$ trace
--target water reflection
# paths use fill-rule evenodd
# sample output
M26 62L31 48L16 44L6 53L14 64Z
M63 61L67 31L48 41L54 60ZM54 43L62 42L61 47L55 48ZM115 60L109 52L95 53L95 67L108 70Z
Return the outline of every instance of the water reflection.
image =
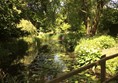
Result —
M54 62L58 65L62 72L63 71L68 68L66 66L66 65L63 60L60 59L62 58L60 58L58 53L57 52L54 56Z

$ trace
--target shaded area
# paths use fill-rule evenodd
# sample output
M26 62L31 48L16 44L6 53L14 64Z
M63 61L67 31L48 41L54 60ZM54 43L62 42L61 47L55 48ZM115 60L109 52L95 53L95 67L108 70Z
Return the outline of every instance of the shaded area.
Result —
M28 46L27 41L26 43L23 39L15 40L17 39L12 39L12 40L4 42L0 42L0 68L1 72L5 73L4 74L3 76L2 75L0 79L6 75L8 74L9 75L15 76L21 74L21 70L22 72L24 68L25 68L23 64L21 62L20 64L20 59L21 59L26 55L27 55ZM5 76L4 81L7 77L8 76L6 76Z

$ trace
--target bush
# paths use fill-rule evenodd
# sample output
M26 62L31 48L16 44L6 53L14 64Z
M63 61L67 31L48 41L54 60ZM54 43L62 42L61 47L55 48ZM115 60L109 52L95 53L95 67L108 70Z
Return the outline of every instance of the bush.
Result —
M107 72L111 75L116 75L114 74L118 73L118 57L111 59L107 61Z
M109 48L115 45L116 43L114 39L112 37L108 36L99 36L101 37L87 38L82 38L79 42L79 44L75 47L75 51L73 51L77 54L78 58L77 56L77 61L80 65L80 66L85 64L90 63L94 61L99 59L101 55L101 49L104 49Z
M113 37L109 36L101 36L92 40L96 42L95 44L99 46L98 47L102 49L106 49L112 47L116 44L116 42Z
M77 69L83 66L93 62L100 59L101 55L102 55L101 53L102 49L104 49L112 47L116 44L115 40L112 37L108 36L96 36L98 37L86 38L81 38L80 41L79 41L77 46L76 46L73 55L74 53L74 58L71 60L67 60L69 59L68 57L64 60L66 60L65 62L67 67L67 71L64 72L66 72L76 69ZM86 71L83 71L81 74L80 72L78 77L77 75L72 77L67 80L70 82L77 82L75 81L80 82L89 82L87 81L94 83L94 82L98 82L100 80L98 79L94 76L91 76L90 70ZM78 79L80 80L77 80Z

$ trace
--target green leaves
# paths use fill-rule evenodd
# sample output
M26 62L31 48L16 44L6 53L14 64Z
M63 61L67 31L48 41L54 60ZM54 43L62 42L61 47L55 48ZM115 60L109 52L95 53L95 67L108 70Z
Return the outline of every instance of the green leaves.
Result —
M3 41L8 40L12 38L17 38L21 36L25 35L25 32L24 32L17 28L16 24L19 23L21 16L20 18L20 13L17 11L21 11L17 9L18 4L19 3L15 4L16 0L8 1L10 0L1 0L0 3L0 10L1 8L0 13L1 11L0 18L0 24L1 22L0 27L0 39Z
M94 38L90 39L88 39L84 38L86 39L81 39L79 43L80 44L75 47L75 51L74 51L77 55L78 59L76 59L80 61L78 62L81 63L83 65L87 64L99 59L101 55L101 49L104 49L112 47L117 43L115 41L112 37L108 36L102 36Z
M105 32L105 30L108 34L110 28L113 30L115 30L115 27L117 28L117 26L112 26L115 24L118 25L118 10L113 8L107 8L105 9L104 10L103 15L102 15L100 24L100 28L101 30L99 31L103 32L101 31ZM116 33L117 35L117 32L112 32L111 36L112 35Z

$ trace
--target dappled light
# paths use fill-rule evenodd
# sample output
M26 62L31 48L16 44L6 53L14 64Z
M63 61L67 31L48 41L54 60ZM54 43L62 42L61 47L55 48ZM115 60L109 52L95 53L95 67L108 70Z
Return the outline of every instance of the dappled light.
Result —
M116 0L0 0L0 83L109 83L107 82L114 83L118 83L117 73L118 75L118 59L117 55L118 51L118 1Z

